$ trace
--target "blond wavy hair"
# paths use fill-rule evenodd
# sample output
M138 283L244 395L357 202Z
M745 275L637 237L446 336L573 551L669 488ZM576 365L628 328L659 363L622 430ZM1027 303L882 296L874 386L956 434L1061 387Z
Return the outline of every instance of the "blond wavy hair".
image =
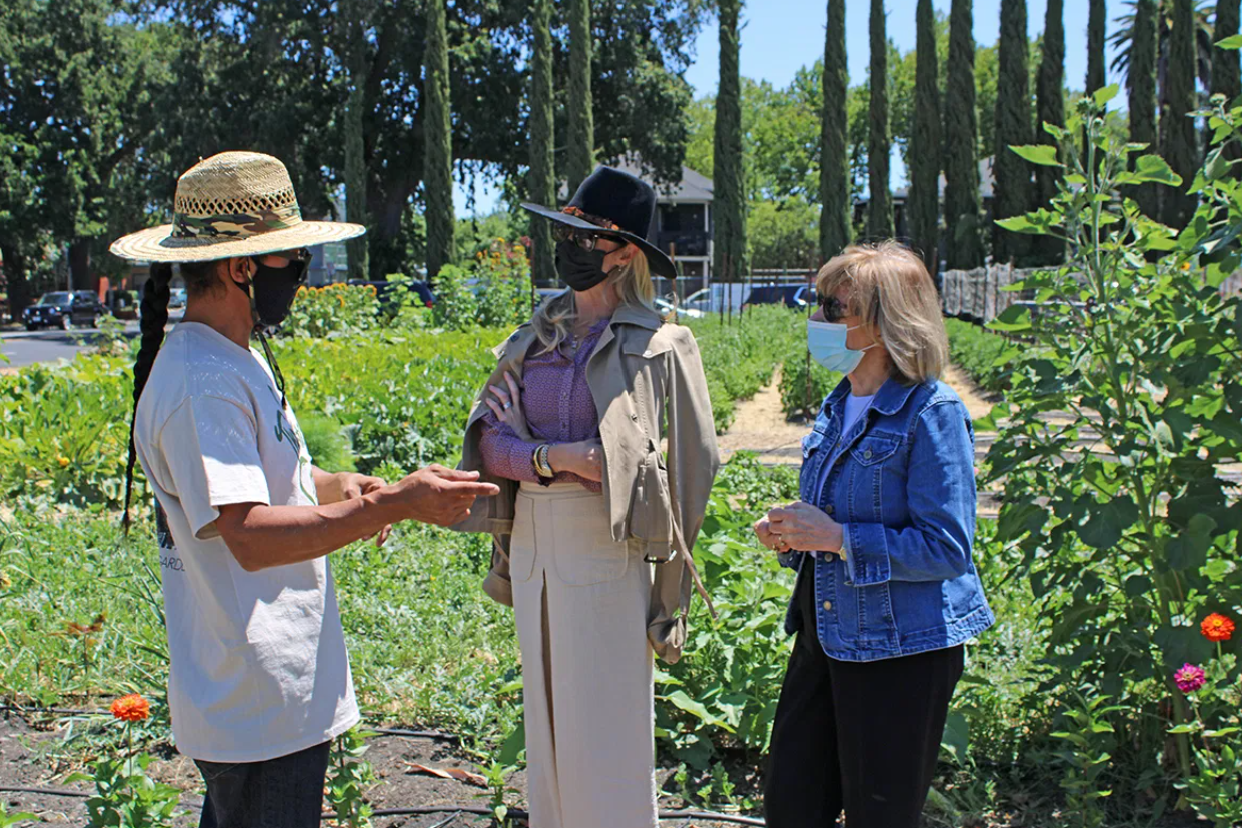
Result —
M577 317L577 310L574 290L568 289L547 299L537 308L532 318L532 325L545 353L554 350L564 341L568 340ZM626 305L640 307L656 312L654 305L655 291L647 258L639 248L629 262L612 270L605 280L615 292L620 307Z
M817 290L820 297L831 296L844 286L849 290L848 313L860 317L862 324L878 328L882 345L893 360L895 374L908 384L939 379L949 360L948 340L936 288L921 258L899 242L888 240L881 243L850 246L824 265L817 276Z

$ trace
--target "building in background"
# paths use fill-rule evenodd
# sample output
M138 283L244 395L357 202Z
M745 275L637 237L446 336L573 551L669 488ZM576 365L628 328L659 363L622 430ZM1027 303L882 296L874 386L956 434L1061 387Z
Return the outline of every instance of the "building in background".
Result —
M712 208L714 197L713 181L695 170L683 166L681 181L670 184L657 184L651 174L644 170L640 158L632 155L618 161L615 166L652 184L657 192L657 206L656 225L652 230L652 241L675 261L684 280L680 292L688 293L710 284L714 234Z

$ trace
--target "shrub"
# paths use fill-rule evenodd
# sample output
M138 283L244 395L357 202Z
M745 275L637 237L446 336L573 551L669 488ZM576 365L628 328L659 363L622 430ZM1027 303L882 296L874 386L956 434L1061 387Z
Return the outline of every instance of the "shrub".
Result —
M352 286L342 283L335 283L320 287L306 286L299 288L288 318L280 328L283 336L299 336L324 337L364 331L375 327L378 308L375 288L370 285Z
M1000 392L1008 387L1008 367L1015 350L1000 336L972 323L956 319L945 319L952 362L966 372L979 387L989 392Z

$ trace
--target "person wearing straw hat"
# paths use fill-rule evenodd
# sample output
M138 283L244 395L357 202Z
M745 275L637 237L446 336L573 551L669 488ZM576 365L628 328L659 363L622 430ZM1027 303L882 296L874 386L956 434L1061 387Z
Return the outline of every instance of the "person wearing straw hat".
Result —
M127 529L135 460L140 462L155 496L161 573L170 659L168 698L177 748L197 762L208 788L200 824L205 828L318 827L330 741L359 721L328 554L365 537L383 544L393 523L410 519L449 526L467 516L476 498L499 492L475 474L431 466L392 484L359 474L328 474L313 466L263 330L283 321L305 276L309 246L356 237L366 231L355 224L304 221L285 165L269 155L228 151L202 161L179 178L172 223L125 236L110 247L121 258L154 262L142 301L142 339L137 361L125 500ZM178 263L189 293L184 320L164 337L172 263ZM249 347L256 335L266 356Z
M635 176L604 166L586 178L563 211L524 203L523 208L554 223L557 272L569 289L548 299L528 322L495 350L499 363L478 396L468 422L461 468L480 471L502 491L456 529L494 534L493 566L483 585L490 597L514 607L522 659L529 812L533 828L655 828L657 821L654 752L653 651L670 664L681 656L693 584L700 586L691 555L719 463L710 398L697 344L690 329L665 322L653 308L652 272L672 279L677 273L669 257L646 240L657 202L654 190Z

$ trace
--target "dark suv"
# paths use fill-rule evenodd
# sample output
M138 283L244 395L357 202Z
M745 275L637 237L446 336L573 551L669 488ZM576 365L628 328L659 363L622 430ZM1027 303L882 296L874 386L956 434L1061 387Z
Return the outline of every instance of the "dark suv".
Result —
M816 295L814 289L803 284L786 284L784 285L771 285L754 287L742 305L743 310L749 305L772 304L783 304L787 307L797 309L803 309L816 302Z
M57 327L67 330L74 326L82 326L95 327L99 318L108 314L108 310L92 291L79 291L73 292L63 291L44 294L36 304L28 307L23 311L22 320L27 330L32 331L42 328Z

